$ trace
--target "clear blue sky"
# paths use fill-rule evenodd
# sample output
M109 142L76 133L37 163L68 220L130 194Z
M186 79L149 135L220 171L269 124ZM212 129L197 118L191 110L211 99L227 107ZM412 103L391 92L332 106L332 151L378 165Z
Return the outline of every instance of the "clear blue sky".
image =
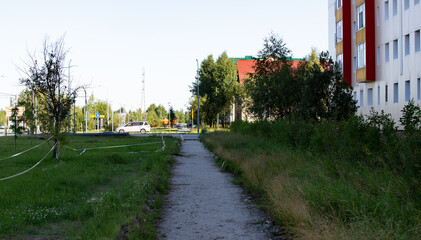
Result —
M146 72L146 106L152 103L168 105L168 101L177 109L186 108L190 96L189 87L196 76L196 59L202 60L212 53L216 59L224 50L231 57L243 57L247 55L256 55L263 45L263 40L271 31L283 38L295 57L303 57L308 54L313 46L320 50L327 50L328 40L327 2L323 0L179 0L163 0L159 1L143 0L74 0L70 1L52 0L17 0L0 2L0 92L15 94L22 90L18 85L19 73L16 67L24 67L28 59L28 51L40 50L45 36L55 40L64 34L66 46L70 49L68 60L72 59L71 74L75 85L91 85L87 93L104 100L108 98L115 110L122 104L127 109L135 109L140 107L141 99L141 81L142 67ZM0 96L0 110L9 104L9 99ZM78 98L77 105L83 105L83 98Z

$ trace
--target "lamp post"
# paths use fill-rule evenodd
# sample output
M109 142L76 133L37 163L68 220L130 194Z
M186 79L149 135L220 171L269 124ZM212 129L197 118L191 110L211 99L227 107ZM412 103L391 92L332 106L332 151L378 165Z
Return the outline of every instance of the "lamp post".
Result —
M200 109L199 102L199 64L198 59L196 59L197 65L197 73L196 77L197 83L197 132L199 135L200 131L199 133L200 122L199 118L200 114L199 107Z
M84 115L85 129L84 133L86 132L87 134L87 122L88 118L87 107L87 95L85 87L83 87L85 95L85 108ZM86 114L86 118L85 116Z

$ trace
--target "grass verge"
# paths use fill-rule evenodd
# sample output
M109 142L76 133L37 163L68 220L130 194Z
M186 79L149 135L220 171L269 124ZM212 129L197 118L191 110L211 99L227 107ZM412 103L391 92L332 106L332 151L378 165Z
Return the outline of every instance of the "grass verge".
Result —
M413 185L409 184L406 178L387 168L376 168L364 165L359 162L341 161L339 155L331 154L315 153L305 150L284 146L270 139L256 135L231 132L232 133L216 133L204 136L202 140L219 158L219 163L223 165L223 169L235 172L238 177L237 182L241 183L251 192L261 198L263 205L270 213L275 224L285 231L288 236L297 239L418 239L421 234L421 207L420 200L413 193Z
M0 238L5 239L108 239L112 238L127 239L156 239L156 233L154 223L159 216L159 212L162 202L161 194L166 193L172 160L172 155L178 153L178 140L171 138L165 138L166 146L166 151L154 152L162 147L161 137L88 137L76 136L68 138L68 146L77 149L125 145L134 145L121 148L93 149L86 150L85 154L61 147L59 160L51 159L51 154L35 168L24 175L5 181L0 181ZM49 142L40 147L15 158L0 161L0 178L12 175L27 169L40 160L53 144ZM13 137L1 137L0 142L0 159L14 154ZM46 140L37 140L26 137L19 137L17 153Z

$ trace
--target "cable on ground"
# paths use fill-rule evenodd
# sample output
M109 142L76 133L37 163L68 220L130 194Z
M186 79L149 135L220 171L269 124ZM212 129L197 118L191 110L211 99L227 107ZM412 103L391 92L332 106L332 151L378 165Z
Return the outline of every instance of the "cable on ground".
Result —
M24 171L11 176L6 177L2 178L0 178L0 181L2 181L17 177L26 173L32 170L33 169L43 161L47 156L54 148L57 144L56 142L54 145L47 153L43 158L31 167L28 169Z
M17 153L11 156L0 159L0 161L1 161L9 159L16 157L20 155L36 148L49 141L53 136L50 137L50 138L43 142L35 146L23 151L19 153Z

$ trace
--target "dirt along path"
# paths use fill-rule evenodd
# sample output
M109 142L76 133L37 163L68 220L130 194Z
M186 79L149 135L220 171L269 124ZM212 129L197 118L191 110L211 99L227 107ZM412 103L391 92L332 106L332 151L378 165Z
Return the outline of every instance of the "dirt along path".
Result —
M194 239L273 239L265 223L267 219L262 212L257 206L250 202L250 198L244 194L240 186L234 185L232 182L233 178L230 174L221 172L216 164L214 155L210 152L197 140L185 140L182 142L181 151L181 157L177 157L174 165L171 183L171 190L164 200L163 215L158 227L158 235L159 239L183 240Z

